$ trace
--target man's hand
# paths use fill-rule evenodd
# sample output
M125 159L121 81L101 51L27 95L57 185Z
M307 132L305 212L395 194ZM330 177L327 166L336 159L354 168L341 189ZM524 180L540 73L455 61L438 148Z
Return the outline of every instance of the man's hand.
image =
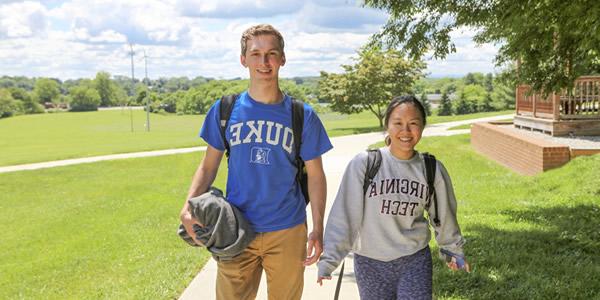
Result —
M307 256L304 262L304 266L308 266L313 264L318 261L323 251L323 236L322 232L314 231L309 234L307 244Z
M200 241L196 239L196 234L193 228L194 223L195 224L200 226L203 227L203 225L194 219L189 211L184 211L180 216L181 221L185 229L189 236L193 239L195 243L201 246L204 246Z

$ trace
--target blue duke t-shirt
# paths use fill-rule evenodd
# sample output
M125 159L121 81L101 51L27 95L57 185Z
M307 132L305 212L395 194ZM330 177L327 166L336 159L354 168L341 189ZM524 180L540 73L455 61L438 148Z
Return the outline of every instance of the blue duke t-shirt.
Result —
M281 103L273 104L263 104L251 98L248 93L244 91L235 103L226 131L226 137L230 145L230 153L227 186L226 191L228 201L240 209L257 232L269 232L289 228L306 221L306 208L305 201L295 177L297 169L294 163L295 158L292 127L291 98L286 95ZM300 155L303 160L308 161L320 156L332 148L331 143L320 120L311 107L304 104L304 123ZM219 100L210 108L199 135L213 147L221 151L225 150L220 131Z

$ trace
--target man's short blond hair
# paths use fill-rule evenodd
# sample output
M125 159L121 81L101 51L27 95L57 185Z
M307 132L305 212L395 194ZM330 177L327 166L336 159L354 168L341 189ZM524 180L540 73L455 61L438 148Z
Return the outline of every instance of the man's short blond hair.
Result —
M254 37L261 35L271 35L275 36L279 43L282 52L283 54L284 48L284 41L283 37L279 31L275 29L272 25L266 24L260 24L251 27L244 31L240 40L241 46L241 56L245 56L247 48L247 41Z

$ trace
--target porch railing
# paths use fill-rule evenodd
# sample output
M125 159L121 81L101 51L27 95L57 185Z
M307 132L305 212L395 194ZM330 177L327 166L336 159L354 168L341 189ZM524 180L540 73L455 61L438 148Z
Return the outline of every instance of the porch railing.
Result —
M516 114L521 115L547 119L560 120L593 119L600 119L600 76L582 76L576 80L573 87L570 91L564 90L559 93L552 93L545 97L540 93L532 93L529 85L521 85L517 87L516 94Z

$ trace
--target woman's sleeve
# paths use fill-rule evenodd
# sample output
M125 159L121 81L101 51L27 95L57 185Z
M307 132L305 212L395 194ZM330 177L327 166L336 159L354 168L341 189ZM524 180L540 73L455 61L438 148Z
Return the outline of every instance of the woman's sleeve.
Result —
M367 153L363 152L354 157L347 167L344 174L336 197L328 217L324 238L324 252L318 264L319 276L331 276L331 273L338 267L340 263L352 249L358 235L358 232L362 223L364 202L363 184L366 168L366 163Z
M430 217L430 222L435 232L435 237L439 247L456 254L463 255L463 247L465 240L461 233L457 219L457 203L453 189L452 183L449 175L446 169L440 161L437 161L436 176L434 185L436 193L438 207L437 211L440 222L440 226L436 226L432 221L432 216L436 213L434 208L435 202L431 204L428 210Z

